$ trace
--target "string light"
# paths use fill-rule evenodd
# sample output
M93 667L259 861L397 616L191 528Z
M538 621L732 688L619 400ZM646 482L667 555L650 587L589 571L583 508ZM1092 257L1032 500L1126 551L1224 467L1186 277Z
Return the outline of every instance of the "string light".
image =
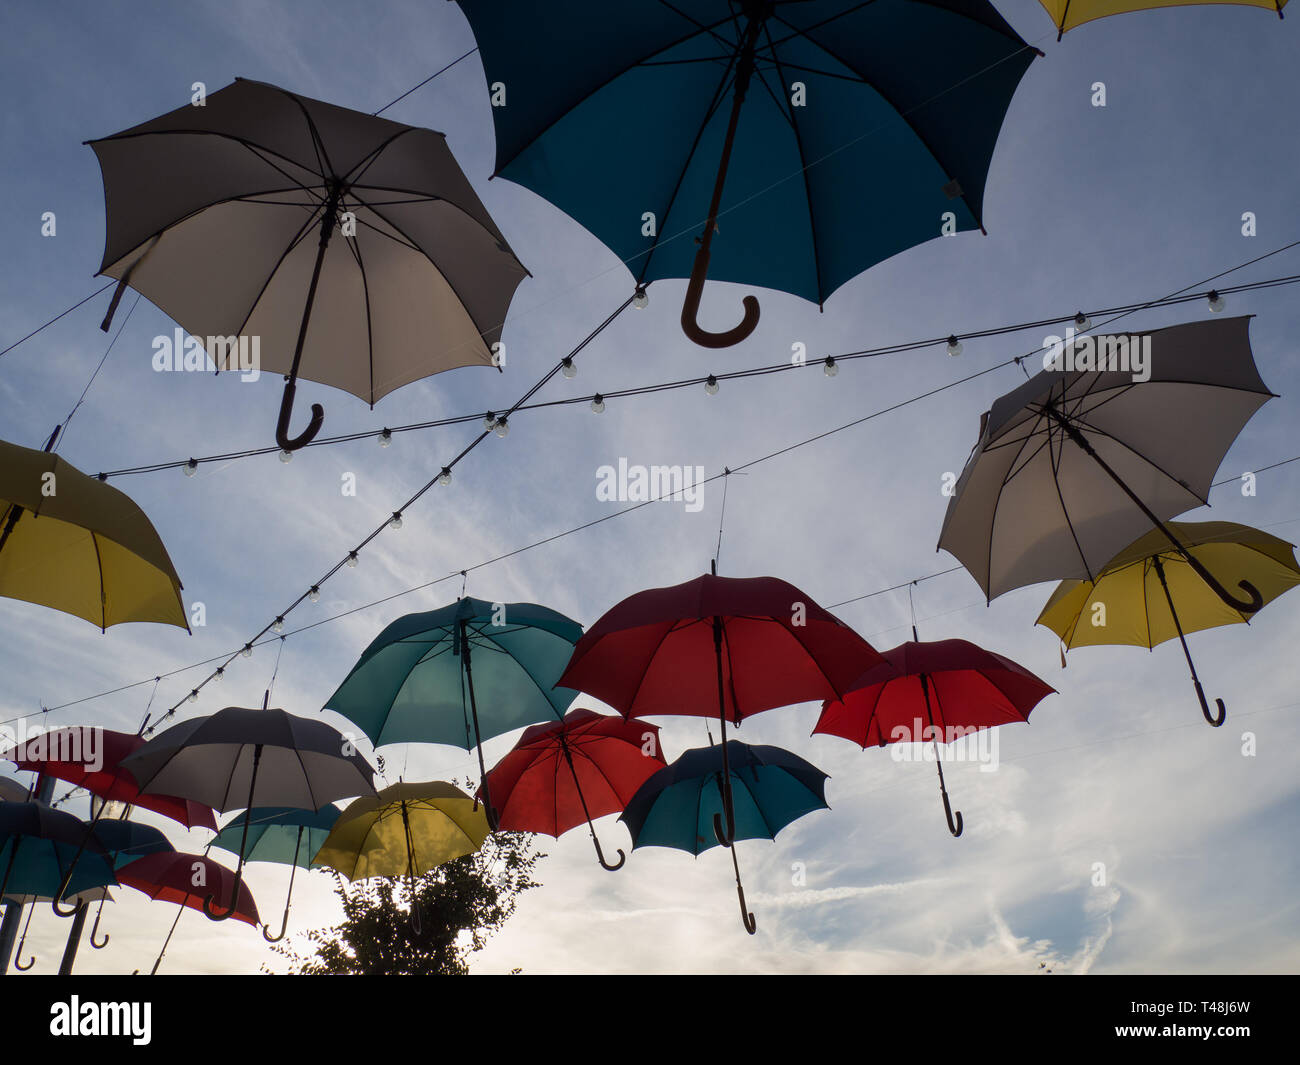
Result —
M292 461L293 455L291 451L282 448L279 452L279 461L286 464Z
M277 616L272 626L273 631L277 633L283 633L285 620L283 616Z
M1213 290L1208 293L1208 302L1209 308L1212 312L1217 313L1222 312L1226 306L1226 302L1217 290Z
M483 424L485 430L490 431L494 429L496 422L496 416L494 412L489 411L484 415Z
M716 377L711 374L707 377L705 384L705 390L707 394L714 395L718 393L720 387Z
M577 374L577 368L573 359L567 356L561 360L562 371L562 376L567 379L573 379Z
M1085 331L1091 328L1091 319L1080 310L1074 317L1073 324L1076 331Z
M189 703L194 703L198 701L199 694L196 688L190 692L188 699Z
M593 397L589 408L595 413L599 414L604 412L606 406L602 395L598 393Z
M387 448L391 445L392 439L392 433L390 429L386 427L381 431L378 440L381 448Z
M193 477L196 473L198 469L198 464L197 460L191 457L186 463L183 468L186 477Z
M495 428L496 435L500 438L504 438L508 435L509 429L508 420L503 416L496 421Z
M356 551L351 551L348 556L346 563L349 568L355 568L358 564L359 558Z
M445 487L450 485L452 478L452 470L448 467L444 466L441 470L438 478L439 484Z
M632 300L632 304L637 310L644 309L648 306L649 300L645 286L639 284L635 290Z
M947 354L951 357L956 357L962 354L963 346L958 338L954 335L950 335L947 340L946 349Z
M395 530L401 529L403 524L402 516L400 512L394 512L389 522L389 526ZM319 597L318 594L314 599Z
M240 654L245 658L249 658L252 656L253 650L251 643L246 643Z
M311 602L315 603L320 601L321 593L319 587L314 584L309 591L308 596Z
M824 375L828 377L833 377L838 374L839 369L833 356L827 356L824 361Z

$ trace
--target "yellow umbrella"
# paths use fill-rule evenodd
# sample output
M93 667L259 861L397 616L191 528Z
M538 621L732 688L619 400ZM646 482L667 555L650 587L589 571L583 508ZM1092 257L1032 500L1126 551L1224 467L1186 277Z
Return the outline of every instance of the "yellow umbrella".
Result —
M1057 587L1035 622L1056 632L1066 648L1094 645L1133 645L1151 648L1176 637L1180 640L1205 717L1215 727L1224 723L1224 702L1218 699L1218 717L1211 715L1186 644L1185 633L1248 621L1251 616L1228 606L1158 530L1152 530L1111 560L1094 581L1066 580ZM1202 566L1227 586L1246 579L1259 590L1265 604L1300 583L1300 570L1292 544L1253 528L1229 522L1182 523L1168 522L1168 528Z
M1039 0L1058 28L1058 41L1064 32L1091 21L1113 15L1160 8L1209 4L1231 4L1237 6L1252 6L1274 11L1282 18L1282 10L1288 0Z
M378 876L419 875L450 860L479 851L490 830L483 806L451 783L439 782L399 783L380 791L377 796L359 798L344 810L311 864L335 869L351 881Z
M182 586L160 537L142 510L124 493L75 469L57 455L0 441L0 595L49 607L78 616L104 629L124 622L157 622L189 629L180 594Z

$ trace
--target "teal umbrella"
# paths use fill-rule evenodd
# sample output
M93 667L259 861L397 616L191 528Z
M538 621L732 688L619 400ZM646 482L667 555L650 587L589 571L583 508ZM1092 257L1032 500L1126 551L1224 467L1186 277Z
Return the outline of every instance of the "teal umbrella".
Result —
M535 604L493 602L466 597L437 610L403 616L386 627L364 652L356 665L325 705L359 726L376 747L400 742L428 742L478 750L481 778L486 778L482 741L541 721L560 720L578 692L555 687L582 633L581 625L560 613ZM484 782L483 796L494 828L496 817Z
M715 831L714 815L722 813L723 747L712 746L688 751L671 764L648 778L629 802L620 819L627 825L635 848L657 846L683 850L695 855L721 843ZM777 747L748 745L739 741L727 741L726 751L735 821L734 839L773 839L787 825L812 810L827 808L824 791L828 775L794 754ZM743 920L748 933L755 934L756 923L746 904L734 847L730 847Z
M91 889L116 884L113 866L101 844L94 839L81 851L79 846L87 831L86 823L72 815L37 802L0 802L0 895L38 895L66 898Z
M267 942L277 942L285 937L296 868L311 868L312 859L322 846L341 813L337 806L329 804L316 811L283 807L254 808L237 815L225 824L210 845L237 855L242 851L245 861L261 861L290 865L291 873L281 932L272 938L264 924L262 933ZM247 822L247 846L241 843Z

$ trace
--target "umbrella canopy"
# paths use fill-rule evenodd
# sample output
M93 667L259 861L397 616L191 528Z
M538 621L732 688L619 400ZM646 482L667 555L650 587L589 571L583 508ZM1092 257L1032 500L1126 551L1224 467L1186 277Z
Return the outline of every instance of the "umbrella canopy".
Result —
M258 343L256 368L289 376L276 437L283 446L302 447L320 428L319 405L308 432L290 441L286 428L298 376L350 392L371 404L399 386L457 366L494 365L494 350L514 291L525 273L439 134L308 98L268 84L241 79L207 97L203 107L188 106L92 143L103 174L107 208L106 246L100 273L138 290L207 346L222 346L213 358L219 369L248 369L251 337Z
M1168 7L1210 4L1230 4L1234 6L1252 6L1276 12L1280 19L1287 0L1040 0L1041 4L1051 17L1058 30L1058 41L1065 32L1085 23L1113 15Z
M443 863L475 852L481 847L490 830L483 807L454 785L445 782L397 783L372 796L357 800L345 809L311 864L333 868L351 881L382 876L417 876Z
M896 742L918 743L930 740L935 744L936 764L949 827L954 837L961 835L964 823L961 812L952 812L938 755L938 743L949 743L971 732L1011 722L1027 722L1032 708L1055 690L1019 664L964 640L952 639L934 642L910 641L884 653L885 662L862 676L843 700L827 700L813 732L846 737L864 748Z
M99 820L92 827L93 837L109 855L115 867L119 868L149 854L174 852L175 848L161 831L152 826L127 820Z
M174 796L142 792L133 774L120 765L124 759L144 746L147 741L139 735L89 726L74 726L50 731L0 754L23 770L49 775L84 789L104 800L126 803L159 813L190 828L217 830L212 808L198 802Z
M592 823L593 818L621 811L643 782L666 764L658 743L659 727L640 720L604 715L582 708L571 710L561 722L537 724L527 729L516 745L487 775L498 805L500 829L543 833L556 837L586 821L601 864L611 870L621 867L625 856L621 849L615 866L606 862Z
M189 629L180 593L182 586L159 535L142 510L123 492L83 473L53 453L0 441L0 596L46 606L85 619L104 630L113 625L131 622L154 622Z
M1066 581L1058 585L1036 622L1055 631L1066 647L1123 643L1151 648L1175 637L1179 638L1206 721L1217 727L1226 719L1224 700L1217 699L1218 714L1211 713L1186 642L1185 633L1230 624L1248 622L1251 614L1225 602L1184 556L1189 556L1222 583L1232 584L1243 580L1258 591L1265 604L1300 583L1300 569L1291 544L1254 528L1227 522L1186 523L1170 522L1167 527L1182 547L1175 550L1158 530L1144 535L1110 561L1094 581Z
M806 761L783 749L728 741L725 761L720 746L689 750L671 764L649 777L629 802L620 819L627 825L635 848L653 846L680 849L697 856L718 843L714 828L727 800L722 781L728 775L735 822L732 839L774 839L783 828L810 811L828 808L824 795L827 775ZM734 848L730 844L743 923L751 935L757 930L753 915L748 911Z
M7 802L26 802L30 797L30 788L10 778L0 777L0 801Z
M206 900L214 896L224 897L231 893L237 899L230 917L253 926L261 922L252 894L239 876L206 856L181 852L151 854L126 865L117 871L117 879L121 884L137 889L155 900L169 902L206 912Z
M727 760L726 724L774 707L843 696L855 679L882 659L864 639L794 586L773 577L725 578L713 573L679 585L636 593L606 612L581 638L560 682L601 699L629 717L660 714L720 716L722 762ZM729 774L723 772L724 814L715 827L719 841L728 845L733 837Z
M102 845L92 839L82 848L90 826L77 817L39 802L29 801L17 803L0 802L0 896L28 894L67 899L82 892L116 883L112 865Z
M494 99L498 173L537 192L582 223L630 266L640 286L659 278L691 277L682 325L693 341L715 347L737 343L754 330L760 313L756 299L746 297L744 322L724 334L707 333L695 321L705 275L794 293L819 303L861 270L939 234L936 222L949 213L956 229L981 229L984 185L998 132L1018 82L1036 54L985 0L918 4L901 0L812 0L800 3L630 0L575 0L559 7L544 0L518 0L506 19L491 0L460 0L477 40Z
M1144 533L1186 510L1203 505L1224 454L1251 416L1273 395L1261 380L1248 343L1249 316L1188 323L1130 337L1076 339L1059 350L1061 369L1047 369L996 401L982 419L981 436L950 498L939 541L973 575L990 600L1014 588L1054 579L1095 579L1110 559ZM1260 606L1255 589L1246 589L1247 600L1237 600L1208 573L1201 573L1228 603L1239 602L1248 612Z
M316 811L339 798L373 794L373 768L341 733L322 721L290 715L280 708L260 710L229 706L217 713L180 722L155 737L122 761L122 767L134 775L145 795L157 792L183 795L222 812L248 807L287 806Z

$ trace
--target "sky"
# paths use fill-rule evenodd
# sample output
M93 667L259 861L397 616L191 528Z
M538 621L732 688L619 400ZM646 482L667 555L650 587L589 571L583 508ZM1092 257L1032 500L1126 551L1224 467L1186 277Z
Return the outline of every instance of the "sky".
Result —
M829 773L827 809L737 850L758 934L743 931L726 852L637 851L616 875L599 869L583 829L541 843L540 886L473 962L473 972L582 973L1186 973L1294 971L1300 963L1300 861L1286 840L1300 810L1294 765L1300 730L1292 648L1300 631L1300 596L1282 596L1250 624L1196 633L1189 639L1207 694L1228 703L1226 727L1205 727L1178 646L1080 649L1062 670L1057 638L1032 624L1053 586L1022 588L990 603L961 570L914 587L921 639L961 637L1013 658L1057 688L1025 724L998 729L999 768L947 762L947 787L967 826L960 840L948 835L931 762L903 762L812 731L817 705L774 709L745 722L739 739L789 748ZM582 354L576 379L549 382L541 398L586 394L785 361L795 341L818 353L851 351L1164 297L1300 239L1295 189L1300 143L1285 133L1300 102L1296 20L1235 6L1168 9L1100 20L1057 39L1049 16L1032 0L997 0L998 11L1046 56L1031 64L1010 106L987 178L983 234L933 240L868 270L817 306L764 290L760 329L741 346L713 352L691 345L677 326L684 281L656 282L645 310L628 310ZM378 109L474 45L455 3L304 4L264 1L53 5L14 0L0 35L0 174L9 242L0 269L0 348L94 291L105 233L100 171L84 143L185 104L196 80L213 91L241 75L366 112ZM288 465L272 455L115 479L151 517L206 624L193 631L134 624L108 630L26 603L0 599L0 716L136 730L149 705L155 676L238 649L473 438L473 424L300 451ZM458 465L452 486L431 492L292 618L305 625L438 579L618 509L596 495L600 466L627 462L700 466L710 476L1039 347L1042 330L966 342L958 359L939 346L844 364L832 382L815 369L615 401L599 416L582 404L522 414ZM955 566L935 545L945 510L944 474L961 471L989 403L1024 380L1009 366L730 477L719 571L784 578L827 606ZM518 288L505 328L507 373L461 368L405 387L376 405L306 382L297 403L323 402L330 434L506 407L632 293L631 275L595 237L532 192L491 175L495 146L484 70L474 55L385 113L396 120L439 130L531 276ZM152 371L152 341L175 324L142 299L78 408L59 454L88 472L269 445L281 393L276 380ZM543 603L588 625L625 596L706 573L718 541L722 490L712 483L698 512L659 503L469 574L467 593L484 600ZM273 705L313 717L370 640L395 617L452 602L460 576L296 635L236 663L180 716L258 704L274 672ZM105 351L104 294L0 359L0 437L37 448L73 407ZM1251 314L1254 359L1274 393L1228 452L1219 480L1296 456L1299 316L1291 287L1230 295L1226 314ZM284 967L254 929L185 913L161 967L164 973L251 972ZM81 947L77 972L120 973L151 966L176 911L123 887L103 917L109 948ZM1252 498L1228 483L1182 520L1237 520L1293 541L1300 528L1300 462L1261 473ZM898 590L834 610L880 650L909 637L908 595ZM387 782L476 776L475 758L448 747L386 747ZM297 877L290 933L331 924L341 913L324 873ZM40 907L26 943L39 973L56 971L68 925ZM279 921L289 870L255 863L245 874L264 916ZM1222 277L1224 285L1300 273L1299 248ZM1201 300L1125 318L1133 331L1210 317ZM668 757L709 741L701 719L661 719ZM748 288L714 283L705 292L706 323L725 326ZM212 667L187 670L158 684L153 711L179 701ZM181 849L199 850L207 838L141 812ZM613 817L597 823L607 851L629 843ZM485 745L490 765L518 738L508 734ZM56 236L40 234L45 211L57 215ZM356 498L339 493L345 473L356 474Z

